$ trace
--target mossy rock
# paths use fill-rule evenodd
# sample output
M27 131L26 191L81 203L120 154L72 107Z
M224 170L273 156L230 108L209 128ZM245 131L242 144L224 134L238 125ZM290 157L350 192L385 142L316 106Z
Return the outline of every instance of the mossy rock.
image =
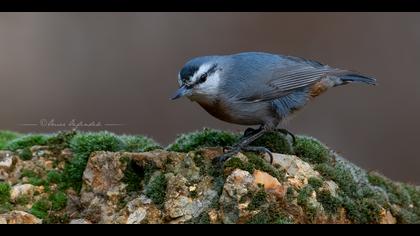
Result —
M4 148L8 150L15 151L22 149L29 148L33 146L40 145L46 145L48 140L50 136L49 135L41 134L28 134L30 135L25 135L12 140L8 142Z
M207 147L214 147L218 146L222 147L231 146L238 142L240 135L224 131L222 131L205 128L201 131L197 131L192 133L182 135L177 138L174 143L170 144L167 148L168 151L183 152L188 152L196 150L200 148Z
M259 146L264 147L268 149L272 152L278 153L289 154L294 154L293 149L292 142L287 139L287 136L279 132L270 132L265 134L250 144L252 146Z
M164 203L166 195L167 181L166 177L163 173L159 173L159 174L151 178L145 189L145 193L147 197L151 199L156 205L161 205Z
M0 131L0 150L4 150L7 145L7 143L22 136L23 135L15 132L7 131Z
M329 150L325 145L321 143L317 140L313 138L304 136L298 136L296 139L296 144L294 148L294 154L301 158L303 160L309 163L313 164L317 164L326 163L330 161L331 161L331 156L330 158Z
M2 205L8 203L10 200L10 194L11 188L9 184L5 183L0 183L0 205Z
M82 183L82 178L83 172L87 164L88 159L91 153L97 151L110 151L114 152L123 150L124 146L124 141L112 133L106 132L100 132L98 133L79 133L72 138L70 142L70 147L74 154L73 159L66 166L64 172L64 179L67 185L66 187L71 187L77 191L80 191Z
M144 152L151 151L157 149L161 149L162 147L156 142L152 139L144 136L136 135L138 136L132 136L124 135L120 137L124 143L124 151L131 152Z

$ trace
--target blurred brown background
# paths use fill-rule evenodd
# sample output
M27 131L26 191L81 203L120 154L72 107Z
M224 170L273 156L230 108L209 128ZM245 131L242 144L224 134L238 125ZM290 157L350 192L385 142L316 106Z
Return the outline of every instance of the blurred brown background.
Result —
M177 73L184 63L192 57L210 54L227 54L245 51L263 51L293 55L317 60L330 65L359 71L377 78L380 86L372 87L355 84L332 89L298 114L287 126L292 132L316 137L355 163L369 170L377 170L394 179L420 184L420 157L418 153L420 110L420 13L0 13L0 129L13 130L23 132L53 132L63 128L19 125L26 123L39 123L41 119L54 119L58 123L75 119L86 122L118 123L125 125L101 127L92 130L105 129L118 133L145 134L164 144L171 142L177 134L207 127L240 131L246 128L217 121L198 106L185 99L174 101L168 100L177 87Z

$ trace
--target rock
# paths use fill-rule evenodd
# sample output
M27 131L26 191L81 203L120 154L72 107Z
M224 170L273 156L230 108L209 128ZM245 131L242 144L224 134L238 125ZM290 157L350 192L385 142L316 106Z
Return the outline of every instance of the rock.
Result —
M157 149L153 151L141 152L117 152L99 151L90 153L85 167L84 162L78 163L77 170L84 167L81 190L69 187L67 180L80 176L80 172L73 173L68 164L74 157L73 151L78 155L92 148L97 150L99 146L107 147L107 141L99 136L99 140L86 139L86 147L83 146L83 139L79 139L80 150L68 148L69 138L62 144L56 142L54 146L37 146L29 147L32 153L32 159L27 161L20 159L11 152L0 150L0 213L0 224L17 223L124 224L232 224L255 223L261 224L308 223L376 223L387 224L420 222L418 199L420 199L420 187L397 183L379 175L373 175L350 163L322 145L316 144L317 140L297 139L300 144L298 153L304 157L274 153L274 162L272 167L265 159L245 152L236 154L232 162L224 166L214 165L213 160L224 153L222 147L202 148L213 143L223 143L225 139L235 141L225 134L221 137L215 136L201 144L205 136L200 136L198 140L186 139L184 144L179 146L179 150L187 150L188 153L174 152ZM123 142L127 137L113 136L111 142ZM100 142L97 146L89 141ZM137 147L131 147L126 150L133 150ZM124 145L114 150L120 150Z
M241 217L245 217L247 215L245 211L240 211L246 208L246 204L240 205L239 203L243 197L244 197L250 192L256 191L257 186L256 186L254 177L248 172L243 170L236 169L227 177L219 203L221 206L221 218L223 223L228 224L232 224L237 222Z
M127 163L121 160L122 155L108 152L98 152L91 155L83 175L83 184L80 196L80 202L86 208L82 214L87 219L95 223L112 223L118 210L118 202L124 198L126 185L121 180L124 176L124 171L126 167Z
M286 189L278 180L267 173L259 170L255 170L253 174L254 180L255 183L264 185L264 188L266 191L274 193L279 199L283 199L285 195L287 187Z
M217 196L217 192L213 189L213 185L211 179L207 177L202 179L200 182L192 186L188 186L189 182L187 178L179 175L170 175L168 179L168 185L166 197L166 201L164 205L164 208L168 215L171 219L176 219L175 223L182 223L197 217L206 210L207 210ZM194 197L191 196L191 192L194 192L196 196Z
M380 224L396 224L397 222L396 218L393 216L389 210L382 209L380 215L381 213L380 217L381 216Z
M99 152L91 156L85 170L83 174L83 182L82 195L85 193L90 193L106 195L109 191L113 192L118 191L122 184L121 180L123 177L126 164L120 161L121 157L120 155L116 155L112 153L106 152Z
M48 146L34 146L30 148L30 150L34 155L34 156L39 158L40 157L46 157L46 158L54 156L54 154L50 149Z
M39 187L29 184L20 184L12 187L10 197L12 202L16 202L17 199L21 197L27 197L31 198L35 193L42 193L43 191L43 186L39 186Z
M90 224L92 223L84 219L74 219L70 221L69 224Z
M129 224L138 224L142 223L142 222L145 218L147 213L146 209L142 208L139 208L129 215L129 216L126 223Z
M11 211L11 212L4 214L0 215L0 223L5 224L41 224L42 222L42 220L36 217L31 214L21 211Z
M11 172L12 172L16 158L12 152L8 151L0 151L0 180L4 180L3 181L8 179Z
M303 161L298 157L293 155L290 155L274 153L273 156L273 165L277 165L284 169L288 176L288 180L290 184L298 188L300 188L308 183L307 180L311 177L318 177L320 176L318 172L314 170L310 164Z
M150 199L143 195L140 196L140 197L130 201L122 211L122 212L126 212L122 215L128 215L122 223L127 224L142 224L146 223L153 224L158 224L163 222L162 217L162 212L154 205Z

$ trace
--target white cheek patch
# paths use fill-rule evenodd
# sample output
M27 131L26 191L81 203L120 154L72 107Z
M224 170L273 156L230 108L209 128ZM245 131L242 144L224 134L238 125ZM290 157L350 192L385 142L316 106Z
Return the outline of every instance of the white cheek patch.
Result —
M200 66L199 70L197 70L194 74L191 79L191 83L194 84L200 77L202 75L208 71L212 66L211 64L205 64L201 66Z
M218 70L207 77L206 81L203 83L198 85L197 88L197 92L202 94L211 95L216 95L218 94L218 90L220 83L220 75Z

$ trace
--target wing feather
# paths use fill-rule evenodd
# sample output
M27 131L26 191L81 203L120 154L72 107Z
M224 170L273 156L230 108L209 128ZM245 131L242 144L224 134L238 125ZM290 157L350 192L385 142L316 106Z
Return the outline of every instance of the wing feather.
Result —
M335 73L340 70L326 66L320 67L315 67L311 65L305 64L301 64L278 69L274 71L271 78L262 82L263 84L259 88L257 92L251 95L250 96L249 92L247 97L239 97L238 100L244 102L256 102L272 100L285 96L297 89L309 86L319 81L326 76L331 73Z

